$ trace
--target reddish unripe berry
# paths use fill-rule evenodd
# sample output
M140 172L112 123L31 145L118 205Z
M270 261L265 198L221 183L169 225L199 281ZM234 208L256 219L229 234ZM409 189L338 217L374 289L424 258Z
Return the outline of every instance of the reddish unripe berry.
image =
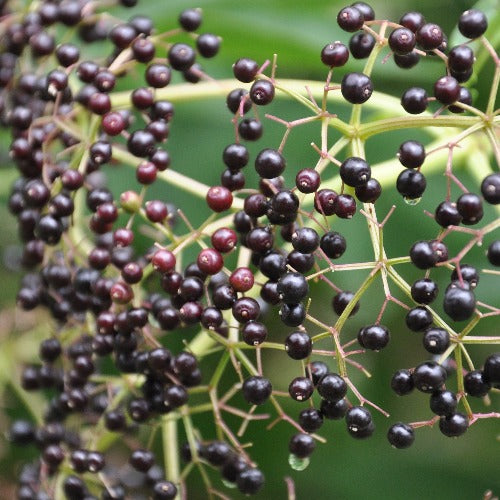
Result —
M226 210L230 208L233 200L233 196L230 190L222 186L212 186L208 191L206 196L206 200L209 207L215 212L221 212Z
M206 248L201 251L198 256L197 261L198 266L201 271L207 274L212 275L218 273L222 269L223 265L223 260L222 256L218 250L211 248Z
M229 278L229 282L236 292L245 292L251 289L254 283L254 276L251 270L247 267L239 267L234 271Z
M116 282L111 288L110 293L110 297L113 302L119 304L127 304L133 299L134 295L132 288L127 283L121 282Z
M119 228L114 232L113 237L113 241L115 245L119 247L123 247L128 246L132 244L134 238L134 234L132 230L125 228Z
M156 180L157 172L156 166L152 162L144 161L137 167L136 174L137 181L143 185L147 185L152 184Z
M166 273L174 270L176 262L176 258L174 254L170 251L165 249L158 249L153 255L151 261L154 269L163 273Z
M164 221L168 214L167 205L166 207L165 203L159 200L148 201L145 205L145 211L146 215L151 222L158 223Z
M221 228L214 232L211 238L211 242L213 247L220 252L225 253L230 252L235 246L237 242L237 235L235 231L229 228Z

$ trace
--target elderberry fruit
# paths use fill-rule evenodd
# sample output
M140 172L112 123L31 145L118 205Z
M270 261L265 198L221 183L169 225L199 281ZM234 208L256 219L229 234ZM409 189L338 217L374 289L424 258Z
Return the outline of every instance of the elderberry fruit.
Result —
M259 469L253 468L248 468L240 473L237 477L236 482L238 488L240 492L246 495L252 495L257 493L262 487L265 481L263 473Z
M484 34L488 26L488 22L486 17L484 13L479 10L475 9L470 9L462 13L459 19L458 26L460 33L464 36L468 38L473 39L480 37Z
M487 258L491 265L496 266L496 267L500 266L500 240L495 240L488 246L487 253Z
M473 291L457 286L455 287L450 287L446 290L443 303L444 310L449 317L455 321L464 321L470 318L474 313L476 305L476 301Z
M463 434L467 431L469 423L466 415L462 413L458 412L447 416L442 416L439 421L439 428L442 433L443 434L448 437L457 437Z
M401 104L405 111L411 114L419 114L423 112L427 109L428 102L428 98L427 93L423 88L416 87L412 87L404 92L401 99Z
M289 451L294 455L299 458L303 459L308 457L314 452L315 448L315 442L313 438L307 434L300 433L295 435L290 439L289 444Z
M353 35L349 42L349 49L352 56L356 59L363 59L368 57L373 49L375 45L375 39L372 35L368 33L361 32Z
M338 316L342 315L344 311L349 304L354 298L354 294L349 291L342 291L335 295L332 301L332 306L334 311ZM357 313L360 307L359 301L354 304L348 316L351 317Z
M457 399L456 395L452 392L448 390L442 390L433 392L430 398L430 408L432 412L438 415L443 416L448 416L454 413L456 409L457 405Z
M321 397L329 401L337 401L341 399L346 395L347 391L347 384L343 377L335 373L327 373L318 381L317 386L318 393L322 396Z
M357 339L360 345L364 348L377 351L387 346L390 339L390 333L386 326L376 324L363 327L358 331Z
M312 433L320 429L323 424L323 416L321 412L315 408L308 408L301 411L299 415L298 421L300 426L308 433Z
M438 287L437 283L429 278L424 278L413 282L411 289L411 295L413 299L416 302L420 304L429 304L433 302L436 298L438 294Z
M459 97L460 93L460 86L457 80L451 76L444 76L437 80L434 86L434 95L436 99L445 105L451 104L456 101Z
M450 344L450 337L448 331L444 329L436 327L431 327L425 331L422 341L425 349L428 353L439 355L444 353Z
M421 172L415 170L407 169L399 173L396 183L396 187L399 193L407 200L414 200L422 197L427 185L426 178Z
M364 17L362 12L358 9L354 7L350 6L351 7L346 7L341 10L340 11L337 16L337 22L341 29L348 32L354 32L360 29L363 25L364 21Z
M421 166L425 160L426 154L424 146L419 141L410 140L402 143L399 148L397 155L400 162L404 167L413 169Z
M401 396L409 394L414 388L413 374L410 371L405 369L402 369L395 372L391 380L391 387L393 391L397 394Z
M363 185L371 178L371 169L369 164L364 159L357 157L349 157L340 165L340 176L343 182L349 186L356 187Z
M260 79L254 82L251 87L249 92L250 98L256 105L266 105L272 102L274 98L275 92L275 88L272 82L268 80Z
M285 349L287 353L292 359L299 360L304 359L310 356L312 349L312 341L310 337L306 332L300 331L296 331L288 335L285 341Z
M353 104L361 104L367 101L371 97L373 90L373 85L370 77L362 73L354 72L353 73L349 73L344 76L341 82L341 92L344 98L349 102Z
M416 38L414 33L409 29L404 27L402 28L396 28L389 36L388 40L389 46L394 53L400 55L406 55L412 51L416 44Z
M450 275L451 281L460 281L459 275L463 281L468 283L469 287L473 289L478 285L480 278L478 270L473 266L466 264L462 264L456 267Z
M440 389L446 380L447 374L445 369L440 365L432 361L428 361L421 364L416 367L413 373L413 381L416 388L422 392L427 393L432 393Z
M484 178L481 184L481 192L484 198L488 203L493 204L500 204L500 173L494 173L489 175Z
M414 440L414 431L412 427L408 425L401 422L398 422L390 427L387 433L387 438L390 444L394 447L400 449L408 448L413 444Z
M306 297L309 292L309 287L307 281L303 275L299 273L290 272L283 275L278 281L277 290L280 295L281 300L287 304L298 304Z
M288 390L291 397L295 400L301 402L308 400L312 395L314 390L314 386L312 382L309 378L303 377L296 377L290 382Z
M321 52L321 61L327 66L332 67L340 67L345 65L349 57L349 51L343 43L339 42L335 42L325 45Z
M492 385L496 385L500 383L500 353L494 353L489 356L485 361L483 371L485 380Z
M476 397L484 397L488 393L491 388L490 383L485 380L484 372L481 370L473 370L464 375L464 388L466 393L471 396Z
M438 49L441 45L444 39L444 35L442 30L437 24L431 23L426 23L419 28L416 33L416 38L418 43L423 50L430 51L434 49Z
M410 257L413 264L420 269L428 269L434 266L438 262L438 257L433 247L430 242L426 241L419 241L412 246L410 250Z
M431 325L433 320L430 311L426 308L422 306L411 308L408 312L405 319L407 327L411 330L416 332L424 330Z
M246 401L252 404L256 405L260 405L266 402L270 396L272 391L272 386L269 380L263 377L259 376L252 376L244 380L242 388L243 395Z
M372 435L374 431L374 425L371 414L367 409L362 406L353 406L347 410L345 417L348 432L353 437L360 439L366 438Z
M255 60L248 58L244 57L237 60L233 65L233 71L235 78L244 83L248 83L254 80L257 74L259 68L258 64Z

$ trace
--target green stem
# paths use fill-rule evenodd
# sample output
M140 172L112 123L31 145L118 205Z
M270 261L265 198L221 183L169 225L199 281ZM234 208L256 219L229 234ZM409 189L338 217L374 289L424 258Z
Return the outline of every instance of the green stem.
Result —
M165 471L167 479L177 485L179 485L180 474L179 455L177 429L177 420L168 415L164 415L162 418L162 439L165 467ZM175 498L180 499L180 491L176 497Z

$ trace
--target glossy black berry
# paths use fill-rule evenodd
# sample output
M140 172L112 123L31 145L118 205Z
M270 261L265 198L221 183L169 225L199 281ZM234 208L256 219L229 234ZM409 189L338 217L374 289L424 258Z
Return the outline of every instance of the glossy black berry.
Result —
M177 488L172 482L164 480L160 480L155 482L153 486L153 500L173 500L177 495Z
M411 291L411 295L413 299L416 302L420 304L429 304L433 302L436 298L438 294L439 289L437 283L429 278L423 278L416 281L412 284Z
M428 23L421 26L416 33L416 37L417 41L421 48L428 51L439 48L443 41L444 37L443 30L436 24L432 23Z
M248 495L252 495L257 493L262 487L264 483L265 479L263 473L258 469L254 468L250 468L240 473L237 477L236 483L239 491L244 494Z
M268 80L260 79L254 82L251 87L249 92L250 98L256 105L266 105L270 103L274 98L275 92L275 88L272 82Z
M355 188L355 194L358 200L364 203L374 203L380 196L382 192L382 188L378 180L372 177L366 183Z
M463 281L467 282L470 288L476 288L479 282L480 278L478 270L475 267L468 264L462 264L454 269L450 277L451 281L459 281L459 272L460 270L460 275Z
M469 423L466 415L462 413L458 412L452 414L448 416L442 416L439 421L439 429L445 436L450 437L457 437L463 434L467 431Z
M340 176L343 182L349 186L356 187L363 185L371 178L371 170L370 166L363 158L355 157L349 157L340 165Z
M306 227L297 229L292 236L292 245L294 249L302 253L311 253L315 251L318 247L320 242L320 238L317 232L312 228Z
M459 97L460 93L460 86L457 80L451 76L444 76L439 78L434 85L434 97L443 104L446 105L451 104L456 101Z
M413 444L415 436L414 435L414 431L412 427L402 422L398 422L390 427L387 433L387 438L390 444L394 447L400 449L408 448Z
M426 351L432 354L437 354L435 355L443 354L450 345L450 337L448 331L444 329L436 327L433 327L426 330L422 339L423 345Z
M482 11L475 9L470 9L462 13L459 19L458 26L460 33L464 36L472 39L477 38L484 34L488 26L488 22L486 16Z
M447 416L452 414L455 412L457 405L457 399L456 395L452 392L448 390L442 390L433 392L430 398L430 408L432 412L438 415L443 416Z
M412 87L405 91L402 96L401 100L401 104L405 111L411 114L419 114L423 112L427 109L428 102L428 98L427 93L423 88L416 87Z
M255 168L260 177L270 179L277 177L285 170L286 164L285 159L278 150L268 148L261 151L257 156L255 162Z
M312 381L308 378L304 377L296 377L290 382L288 390L291 397L295 400L301 402L308 400L312 395L314 390L314 386Z
M425 19L423 15L419 12L410 11L402 15L398 23L408 28L414 32L418 31L425 23Z
M206 58L210 58L215 56L219 52L221 41L220 37L211 33L204 33L200 34L196 40L196 46L199 53L202 57Z
M487 253L487 258L491 265L496 266L496 267L500 266L500 240L495 240L488 246Z
M470 318L474 313L476 304L476 300L474 294L471 290L458 287L451 287L446 290L443 303L444 310L449 317L455 321L464 321Z
M373 350L377 351L387 346L387 345L390 340L390 333L387 327L380 325L370 325L361 328L358 332L357 339L360 345L364 348Z
M490 383L485 380L484 372L481 370L473 370L464 375L464 384L465 392L469 395L475 397L484 397L488 393L491 388Z
M391 379L391 387L393 391L397 394L401 396L406 395L413 391L414 387L413 375L410 371L405 369L400 370L396 371Z
M202 22L202 14L201 9L187 9L183 11L179 16L178 21L181 27L186 31L194 31L199 28Z
M336 259L342 256L346 249L346 241L344 237L339 233L334 231L329 231L323 235L320 241L320 248L329 258Z
M259 376L251 376L244 381L242 388L243 395L247 402L256 405L260 405L266 402L270 396L272 391L272 387L271 382L267 379L263 377Z
M337 401L331 401L324 399L321 400L320 410L325 419L329 419L338 420L344 418L346 412L348 408L348 404L345 398L343 398Z
M342 291L335 295L332 301L332 306L335 313L339 316L342 314L348 305L354 297L354 293L349 291ZM349 318L358 312L360 306L360 302L356 302L349 314Z
M257 74L259 67L258 63L254 60L249 58L244 57L237 60L233 65L233 71L235 78L244 83L248 83L254 80Z
M363 25L364 21L364 17L362 12L356 8L351 6L352 7L346 7L341 10L340 11L337 16L337 22L341 29L348 32L354 32L360 29Z
M255 118L245 118L239 123L238 127L238 131L242 139L249 141L255 141L262 137L263 131L263 127L261 121Z
M408 69L412 68L417 65L420 60L420 54L415 51L405 54L394 54L393 59L397 66L404 69Z
M425 159L426 155L425 149L422 143L413 140L409 140L402 143L399 148L397 155L400 162L404 167L409 168L416 168L420 167L423 163Z
M334 42L324 46L321 52L321 59L324 64L330 67L340 67L345 65L349 57L349 50L343 43L339 42Z
M345 417L348 432L353 437L362 439L370 436L374 430L374 425L371 413L367 409L362 406L353 406L347 410Z
M298 304L306 297L309 292L309 287L307 281L303 275L299 273L290 272L285 274L279 279L277 289L282 301L288 304Z
M427 393L432 393L440 389L446 380L447 374L445 369L440 365L432 361L428 361L421 364L416 367L413 373L413 381L416 388L421 391Z
M483 370L484 376L485 381L493 385L500 384L500 353L494 353L487 357L485 361Z
M335 373L327 373L318 381L317 386L318 393L325 399L329 401L337 401L341 399L346 395L347 391L347 384L343 377Z
M427 241L419 241L412 246L410 250L410 257L413 264L420 269L428 269L434 266L438 261L438 257L431 243Z
M304 359L310 356L312 349L312 341L310 337L306 332L300 331L295 331L288 335L285 341L285 349L287 353L292 359L299 360Z
M456 203L448 201L443 201L436 207L435 214L435 219L438 224L443 227L447 227L451 225L459 225L462 220L462 217L458 211Z
M393 52L400 55L404 55L410 53L416 45L416 38L414 33L409 29L404 27L402 28L397 28L389 35L388 42L390 47Z
M344 98L349 102L353 104L361 104L367 101L371 97L373 90L373 85L371 79L363 73L353 72L354 73L349 73L344 76L341 82L341 91Z
M482 201L478 194L472 193L463 193L457 200L456 205L458 213L462 216L462 223L466 225L471 225L475 224L481 220L483 216L483 210Z
M349 49L352 56L356 59L363 59L368 57L373 49L375 45L375 39L372 35L368 33L361 32L353 35L352 36L349 42Z
M410 169L406 169L399 174L396 183L396 187L398 191L405 199L414 200L422 197L427 185L426 177L421 172Z
M292 327L296 327L300 325L304 322L306 315L306 311L304 306L302 303L296 304L287 304L285 303L281 305L279 313L281 321L286 325Z
M167 55L172 68L179 71L185 71L193 65L196 56L195 52L192 47L186 44L182 43L176 43L170 47Z
M411 330L416 332L424 330L431 325L433 320L430 311L426 308L422 306L411 308L408 312L405 319L407 327Z
M312 433L318 430L322 426L323 422L323 416L321 412L315 408L306 408L300 412L298 420L299 425L308 433Z
M489 175L484 178L481 184L481 192L484 198L488 203L493 204L500 204L500 173L494 173Z
M294 455L299 458L306 458L310 456L313 452L315 448L315 442L313 438L307 434L300 433L295 435L290 439L289 444L289 451Z

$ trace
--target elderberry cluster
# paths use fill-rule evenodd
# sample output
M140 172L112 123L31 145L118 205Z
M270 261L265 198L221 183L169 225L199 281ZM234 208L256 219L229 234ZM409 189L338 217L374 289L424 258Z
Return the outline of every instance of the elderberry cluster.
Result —
M11 134L10 156L20 175L10 194L9 209L17 219L23 249L21 263L28 271L21 283L16 303L26 311L42 307L49 311L51 335L40 342L39 360L23 367L21 389L41 392L48 406L37 422L14 420L8 435L13 443L38 446L41 457L20 472L18 499L43 499L62 494L68 499L131 498L172 499L187 493L186 478L198 469L210 495L215 492L206 470L215 470L226 486L247 495L260 492L265 476L239 439L254 420L270 418L259 411L268 407L278 416L268 426L284 420L294 429L288 444L289 464L297 471L305 468L321 437L317 433L328 420L342 420L350 437L363 440L376 432L373 409L389 415L355 388L352 371L367 372L358 356L378 355L396 337L382 321L389 302L404 310L406 327L421 337L427 359L416 366L400 369L387 384L400 396L415 389L430 395L431 420L392 424L386 434L391 445L403 449L413 444L415 428L436 423L446 437L461 436L478 418L499 418L500 413L475 414L467 398L495 395L500 387L500 353L492 352L474 368L468 343L498 344L498 337L473 337L474 325L485 316L498 316L500 310L475 298L482 269L462 262L471 247L498 230L498 219L487 223L488 211L500 205L500 173L483 175L475 193L468 190L453 172L453 156L464 137L488 130L493 149L499 153L493 130L498 125L494 110L477 111L466 85L474 71L472 40L480 38L488 49L486 16L475 9L463 12L458 29L469 41L448 50L445 33L417 12L406 12L397 23L377 19L369 4L356 2L337 13L338 26L352 35L347 45L337 40L324 46L318 58L329 70L317 102L311 89L289 94L306 105L312 115L289 123L270 114L266 117L287 126L281 145L263 144L253 158L249 143L265 139L260 107L271 106L277 93L286 93L274 71L245 56L236 61L232 69L239 86L224 96L234 127L234 140L223 149L221 181L211 186L193 182L171 158L166 146L176 109L164 92L208 79L196 59L216 56L222 40L212 33L197 33L203 20L199 9L183 10L173 31L158 34L150 17L138 15L117 24L95 3L66 0L37 4L27 13L15 16L8 1L2 4L1 22L8 21L0 41L0 118ZM401 69L409 69L431 55L445 66L430 98L423 87L406 89L399 104L400 120L367 121L377 133L409 127L408 115L420 115L436 126L450 127L449 116L471 113L477 122L457 122L467 132L432 148L409 137L394 153L396 168L390 182L415 211L428 185L424 174L441 150L448 149L448 163L441 165L447 184L445 199L428 215L434 219L439 234L431 239L418 229L408 234L408 255L394 257L384 245L383 232L392 212L380 223L375 210L382 195L381 169L367 160L363 143L369 135L360 119L368 101L378 99L370 68L384 49ZM205 200L208 212L199 228L165 198L146 201L149 186L162 181ZM323 128L315 166L298 165L285 151L293 127L317 120ZM375 257L371 263L348 262L348 246L357 244L353 236L338 228L338 220L365 217ZM380 277L383 301L378 316L363 319L363 326L353 331L348 320L359 312L362 295ZM139 189L116 194L106 183L107 168L131 166ZM267 375L266 354L272 349L295 362L292 380ZM367 271L365 282L354 291L339 288L334 271ZM320 280L330 289L327 320L310 312ZM329 98L337 93L353 109L350 123L339 120ZM458 255L451 255L445 240L461 232L472 238ZM500 239L490 241L485 257L492 267L500 266ZM203 436L196 426L197 416L209 413L215 435ZM100 42L112 50L95 60L85 55L86 45ZM369 60L364 71L339 73L351 57ZM419 270L419 277L408 284L395 268L401 264ZM328 127L339 128L346 143L329 147ZM242 419L241 427L234 431L224 419L225 412ZM162 432L163 464L155 451L155 432ZM244 173L252 163L258 181L251 186ZM299 410L296 418L287 414L280 398ZM449 270L445 290L437 274L438 268ZM182 426L187 442L177 445L177 430ZM199 367L206 358L215 362L207 373ZM124 77L133 74L138 81L129 89ZM392 296L391 287L397 287L407 298ZM433 116L426 111L433 100L438 105ZM281 327L271 329L273 312ZM131 7L137 2L121 0L121 6ZM173 454L184 459L183 472ZM462 367L462 348L469 366Z

